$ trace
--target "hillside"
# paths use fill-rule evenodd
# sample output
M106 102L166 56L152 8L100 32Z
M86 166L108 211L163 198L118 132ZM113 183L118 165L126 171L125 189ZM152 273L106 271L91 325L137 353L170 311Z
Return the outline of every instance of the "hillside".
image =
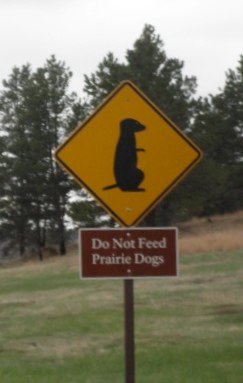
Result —
M243 276L242 263L243 248L242 243L236 241L242 228L242 213L225 217L214 217L212 223L197 219L182 225L180 239L181 254L180 261L180 273L178 278L141 279L135 281L135 317L137 381L144 383L164 382L209 383L242 383L242 316L243 312L242 285ZM0 268L0 363L0 383L7 383L99 383L108 382L119 383L124 381L124 333L123 288L121 280L81 281L78 275L77 245L70 249L67 257L50 257L41 263L36 260ZM237 243L241 250L226 250L229 246L235 247ZM214 252L221 247L225 252Z
M243 249L243 211L239 211L235 213L211 217L210 221L204 218L200 219L194 219L188 222L179 225L180 239L180 246L181 254L186 254L201 253L213 251L227 251Z
M179 230L179 245L180 255L214 252L221 252L238 250L243 249L243 211L239 211L235 213L218 216L214 216L209 220L202 218L201 219L195 218L187 222L182 223L177 226ZM57 250L54 248L48 248L44 250L44 260L47 261L59 262L62 264L73 265L73 267L77 267L78 244L74 242L73 244L68 246L68 256L62 257L57 257ZM4 258L0 260L0 267L11 267L21 265L22 261ZM32 257L32 259L27 262L39 262L39 260Z

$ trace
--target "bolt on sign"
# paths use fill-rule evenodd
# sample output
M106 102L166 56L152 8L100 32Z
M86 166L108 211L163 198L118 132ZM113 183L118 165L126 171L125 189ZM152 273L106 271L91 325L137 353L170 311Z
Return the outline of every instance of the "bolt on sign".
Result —
M85 279L90 278L120 278L131 279L142 277L157 277L178 276L178 271L177 228L143 228L121 229L81 229L79 233L80 252L80 277Z
M58 147L55 153L55 159L84 187L88 190L113 217L123 226L132 226L137 224L177 185L202 158L202 154L199 148L162 112L131 82L125 81L120 84L94 112L91 116L80 125L63 144Z

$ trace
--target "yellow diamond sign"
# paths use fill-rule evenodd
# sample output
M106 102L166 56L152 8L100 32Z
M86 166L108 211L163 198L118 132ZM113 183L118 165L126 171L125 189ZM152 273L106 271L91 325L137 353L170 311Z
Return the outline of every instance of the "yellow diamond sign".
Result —
M131 226L136 224L147 215L150 210L200 161L202 154L199 148L175 126L173 122L166 116L131 82L125 81L118 86L87 120L82 123L56 151L55 158L82 186L86 188L117 221L124 226Z

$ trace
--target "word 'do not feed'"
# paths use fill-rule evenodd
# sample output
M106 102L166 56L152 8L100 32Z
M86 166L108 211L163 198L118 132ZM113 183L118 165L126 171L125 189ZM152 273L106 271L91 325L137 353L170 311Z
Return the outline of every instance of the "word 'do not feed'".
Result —
M81 278L122 278L147 277L152 276L156 277L167 276L177 276L177 228L144 229L136 228L133 229L108 229L104 230L88 229L80 230L81 270Z
M137 239L133 239L127 240L123 238L113 238L112 237L110 241L102 241L101 239L97 238L92 238L92 249L97 249L101 248L106 249L110 248L117 249L117 248L122 249L134 249L139 248L137 249L148 248L146 249L153 248L166 248L167 244L167 240L165 236L160 240L149 240L145 237L138 237Z

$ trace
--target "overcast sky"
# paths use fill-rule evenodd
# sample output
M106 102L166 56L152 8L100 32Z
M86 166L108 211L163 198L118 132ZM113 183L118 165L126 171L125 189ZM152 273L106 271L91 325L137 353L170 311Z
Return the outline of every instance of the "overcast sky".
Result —
M118 59L123 60L127 49L132 48L134 42L140 35L145 23L153 25L163 41L167 56L177 58L185 62L184 73L188 75L196 75L198 82L198 95L205 95L216 92L224 85L225 73L229 68L235 69L240 56L243 52L243 0L66 0L0 0L0 42L1 52L0 69L0 82L9 75L13 66L21 66L29 62L35 68L42 65L51 54L55 54L58 60L64 60L73 72L72 88L80 95L83 87L83 75L92 73L99 63L109 51L113 52Z

